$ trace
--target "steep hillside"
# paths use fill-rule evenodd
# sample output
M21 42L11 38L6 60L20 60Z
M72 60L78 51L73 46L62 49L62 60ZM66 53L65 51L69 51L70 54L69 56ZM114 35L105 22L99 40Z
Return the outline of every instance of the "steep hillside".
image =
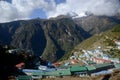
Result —
M118 48L117 50L117 44L116 46L115 41L120 40L120 25L118 25L113 28L105 32L103 32L99 34L97 34L87 39L81 43L76 47L75 48L72 52L82 50L83 49L88 50L95 49L99 46L101 46L101 48L105 51L106 51L114 57L116 57L120 58L120 53L119 55L120 51Z
M90 36L89 34L84 31L81 27L77 25L71 20L67 18L66 19L62 18L62 19L55 20L51 20L45 21L45 23L44 30L47 41L46 47L43 53L42 57L49 60L51 59L52 60L54 56L54 59L58 59L62 57L64 54L65 53L66 53L76 46L79 43Z
M79 43L90 36L90 35L79 26L74 23L73 20L72 20L68 18L61 18L63 19L49 20L43 20L39 19L24 21L19 21L8 23L0 24L0 39L1 43L6 44L25 49L30 49L34 51L35 55L41 56L41 54L43 58L48 60L53 61L57 60L62 57L65 53L73 48Z
M101 16L97 16L91 15L86 17L80 18L78 18L74 20L75 22L76 23L81 26L84 30L88 32L92 35L94 35L94 34L102 32L112 28L113 26L120 23L120 17L119 19L120 15L112 16L113 17Z
M49 61L54 61L59 59L65 54L71 51L73 48L84 40L97 33L99 33L107 30L115 26L112 25L117 25L120 21L119 15L111 17L101 16L95 16L91 15L86 17L81 18L73 19L69 17L63 16L62 15L55 18L53 18L46 20L38 19L22 21L17 21L6 23L1 23L0 26L0 42L5 45L11 45L16 47L25 49L29 49L33 50L34 54L40 56L44 59L51 60ZM89 42L87 45L90 44Z

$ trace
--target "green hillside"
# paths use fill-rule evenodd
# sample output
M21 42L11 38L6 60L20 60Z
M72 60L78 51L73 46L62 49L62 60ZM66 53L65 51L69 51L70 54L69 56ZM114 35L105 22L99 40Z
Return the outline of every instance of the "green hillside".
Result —
M87 50L91 50L97 48L99 46L101 46L102 50L106 51L108 53L112 55L110 56L116 57L120 59L120 53L119 55L120 51L118 48L117 50L117 45L115 44L115 40L120 40L120 25L118 25L113 28L105 32L99 33L101 34L96 34L93 36L85 40L73 49L72 52L69 53L69 55L65 55L65 56L63 59L69 58L67 57L66 56L69 56L73 54L74 52L84 50L82 49Z
M74 49L93 49L97 47L98 46L102 46L102 48L107 48L109 46L113 46L111 47L115 46L114 41L115 40L116 40L120 39L120 34L119 36L120 32L120 25L115 26L113 29L112 29L108 31L100 33L101 34L97 34L88 39L84 41Z

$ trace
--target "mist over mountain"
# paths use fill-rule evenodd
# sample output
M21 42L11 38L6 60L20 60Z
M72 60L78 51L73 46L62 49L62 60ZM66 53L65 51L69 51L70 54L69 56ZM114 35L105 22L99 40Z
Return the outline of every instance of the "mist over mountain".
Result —
M67 17L63 15L55 18L53 18L46 20L41 19L25 20L25 21L23 20L6 23L1 23L0 26L0 40L2 44L6 44L14 46L18 48L29 49L33 50L34 54L40 56L44 59L52 61L55 61L59 59L69 52L70 51L77 45L84 40L95 34L109 29L113 27L113 25L120 23L119 14L116 18L116 16L110 17L102 16L98 16L90 15L85 17L79 18L75 18L73 19L69 17Z

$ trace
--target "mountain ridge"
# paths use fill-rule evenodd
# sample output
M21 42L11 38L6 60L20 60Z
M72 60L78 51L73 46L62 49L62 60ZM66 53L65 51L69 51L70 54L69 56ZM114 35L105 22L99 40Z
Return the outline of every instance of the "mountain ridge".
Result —
M120 15L113 16L110 17L106 16L100 16L90 15L90 16L79 18L74 19L75 23L81 26L84 30L88 32L92 35L94 35L94 34L102 32L112 28L113 26L120 23L120 21L119 17Z
M0 34L1 34L0 39L3 44L6 44L21 48L25 49L29 49L33 50L36 55L41 56L43 55L43 58L46 59L51 60L49 61L54 61L60 58L64 55L67 50L71 49L77 44L86 38L89 37L89 34L87 33L81 28L72 21L73 20L67 19L50 20L46 20L34 19L36 20L22 21L18 21L4 24L0 24L1 31ZM48 58L48 56L50 57L52 58Z
M109 28L109 26L110 24L112 29L113 25L117 25L118 24L120 20L114 17L112 17L116 19L112 19L108 17L104 17L100 20L99 17L100 16L95 16L95 17L92 15L90 16L82 18L81 19L86 22L86 20L88 21L87 26L81 24L81 22L79 19L77 20L65 17L60 18L58 17L54 19L50 19L46 20L40 19L27 20L23 20L6 23L0 23L0 39L1 43L14 46L19 48L30 49L34 51L35 55L40 56L45 59L53 62L59 59L69 52L70 51L78 44L92 35L97 33L95 24L96 25L99 25L97 28L99 32L102 32L105 27L107 31ZM83 28L84 27L91 27L88 25L94 25L92 26L93 30L93 33L88 30L88 31ZM105 25L104 27L98 27L102 25ZM92 20L97 22L91 22ZM92 17L92 19L88 18L91 17ZM95 19L97 18L98 20ZM105 20L106 22L104 22ZM107 18L107 21L106 20ZM78 22L80 23L77 23ZM100 21L100 23L99 22Z
M77 51L86 50L93 50L98 48L99 46L101 49L102 50L106 53L111 55L111 56L115 58L119 58L120 60L120 54L119 56L120 49L117 48L117 45L115 41L119 41L120 39L120 35L119 37L120 31L120 24L113 27L113 28L104 32L102 32L98 34L96 34L89 38L85 40L79 44L71 51L69 55L70 55ZM63 60L65 58L64 56Z

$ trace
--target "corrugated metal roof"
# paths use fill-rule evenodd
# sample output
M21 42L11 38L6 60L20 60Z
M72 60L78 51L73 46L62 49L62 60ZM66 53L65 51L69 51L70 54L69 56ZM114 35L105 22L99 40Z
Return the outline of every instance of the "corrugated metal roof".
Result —
M19 76L15 79L18 80L32 80L32 77L30 76Z
M73 72L78 72L87 71L87 68L84 66L77 65L73 65L71 66L70 67L70 71Z
M23 69L23 73L24 72L28 75L39 75L37 76L42 75L45 73L43 71L39 70L26 69Z
M97 68L101 68L109 66L110 66L114 65L110 63L105 63L101 64L98 64L94 65L96 69Z
M89 71L97 69L94 67L96 66L86 66L88 70Z
M120 64L115 64L115 68L120 68Z
M57 70L60 75L65 75L63 76L71 75L70 69L59 69L61 70Z
M52 71L50 72L46 72L45 71L44 76L60 76L60 74L56 71Z
M44 75L47 76L67 76L71 75L70 69L57 69L59 70L49 72L45 72Z

